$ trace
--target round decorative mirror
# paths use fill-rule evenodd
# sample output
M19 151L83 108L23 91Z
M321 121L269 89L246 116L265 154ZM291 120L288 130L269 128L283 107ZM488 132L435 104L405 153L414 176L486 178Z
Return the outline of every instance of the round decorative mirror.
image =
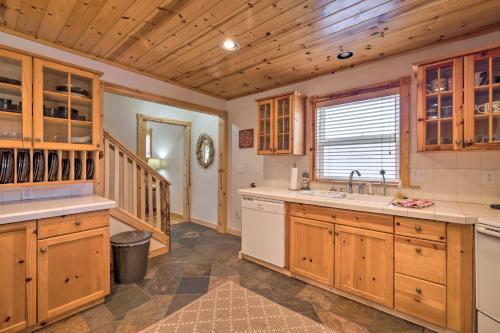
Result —
M196 148L196 154L198 162L201 167L205 169L209 168L212 164L214 160L215 154L215 150L212 138L208 135L204 133L200 135L197 141Z

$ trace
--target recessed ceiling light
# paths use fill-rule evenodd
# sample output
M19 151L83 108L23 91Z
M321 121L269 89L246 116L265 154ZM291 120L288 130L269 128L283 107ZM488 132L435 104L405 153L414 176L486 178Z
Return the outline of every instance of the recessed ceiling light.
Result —
M231 39L227 39L223 41L221 45L222 49L229 51L235 51L239 49L239 44L235 41Z
M344 51L342 52L341 52L336 56L338 60L345 60L351 58L354 54L353 52L349 51Z

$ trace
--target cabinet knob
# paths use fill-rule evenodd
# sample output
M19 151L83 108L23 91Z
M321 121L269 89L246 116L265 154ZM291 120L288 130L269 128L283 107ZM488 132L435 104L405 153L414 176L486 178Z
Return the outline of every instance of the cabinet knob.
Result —
M417 225L416 227L415 225L415 229L417 232L421 232L422 229L421 226Z
M75 220L75 225L77 226L81 225L81 221L77 220L76 222Z
M328 232L331 236L333 234L333 230L329 229L331 230L328 230Z
M309 260L312 264L312 258L311 258Z
M416 290L415 288L416 293L421 294L422 293L422 289L417 287Z
M47 248L40 248L40 252L42 253L46 253L47 252Z
M41 139L39 138L35 138L35 142L41 142Z
M333 219L336 219L336 214L334 213L332 213L331 216Z
M303 257L302 260L305 261L306 259L306 257Z
M420 247L416 247L415 250L415 251L417 254L421 254L422 250Z
M28 142L31 141L31 137L24 137L23 140Z
M455 139L455 143L458 145L461 145L462 143L462 139L458 139L456 141Z

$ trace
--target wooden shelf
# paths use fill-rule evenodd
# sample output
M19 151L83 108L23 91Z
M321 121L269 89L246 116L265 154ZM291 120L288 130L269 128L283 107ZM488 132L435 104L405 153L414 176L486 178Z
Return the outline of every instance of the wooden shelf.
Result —
M446 96L450 95L450 97L453 93L453 91L441 91L443 92L430 93L426 93L426 97L436 97L440 95L442 96L444 95Z
M44 122L52 123L56 123L60 124L67 125L68 121L68 119L66 118L62 118L54 117L44 116Z
M68 102L68 98L69 96L67 92L58 92L54 91L44 90L44 96L57 101L66 103ZM72 103L79 104L88 105L92 103L92 99L79 96L75 95L71 95L71 99Z
M13 112L5 111L0 110L0 116L3 117L7 117L22 118L22 113L17 112Z
M8 92L21 94L21 86L19 85L12 84L1 82L0 83L0 91L6 91Z
M71 124L75 126L87 127L91 127L93 123L94 122L89 121L75 120L71 120Z

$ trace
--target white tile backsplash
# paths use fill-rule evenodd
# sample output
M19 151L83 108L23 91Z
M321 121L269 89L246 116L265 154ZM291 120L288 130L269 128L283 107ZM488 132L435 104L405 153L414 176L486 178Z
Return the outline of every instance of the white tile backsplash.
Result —
M482 174L480 169L457 169L457 201L460 202L477 203L481 203L482 179Z
M7 202L36 199L55 198L66 197L80 195L89 195L94 194L94 184L90 183L86 184L61 185L53 186L38 186L0 189L0 202ZM26 191L27 188L31 191Z

